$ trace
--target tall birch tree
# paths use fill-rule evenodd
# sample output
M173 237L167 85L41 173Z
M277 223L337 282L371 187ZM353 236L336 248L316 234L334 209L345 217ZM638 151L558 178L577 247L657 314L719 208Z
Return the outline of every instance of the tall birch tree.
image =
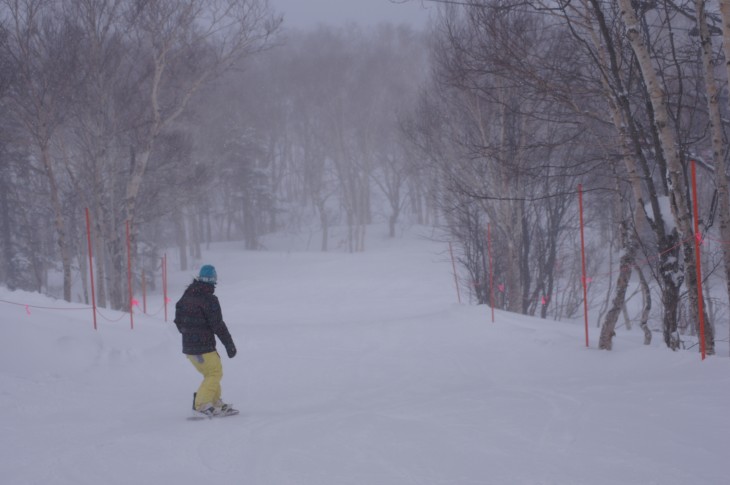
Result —
M3 0L0 7L12 24L5 46L7 55L12 63L15 77L9 92L10 99L9 110L22 125L34 149L31 163L37 161L48 182L50 203L54 216L54 225L62 269L63 281L63 299L71 302L72 264L72 254L68 231L68 221L63 205L63 169L53 152L53 142L59 128L63 123L75 88L78 63L77 52L79 39L76 32L56 4L47 0Z
M160 133L184 113L192 97L205 83L242 58L263 49L282 21L271 13L267 0L158 0L134 3L128 13L136 36L136 52L139 61L151 67L148 80L141 86L148 100L143 118L144 128L140 131L125 192L125 209L127 220L133 221L136 213L138 196L150 157Z
M697 266L692 246L695 235L692 225L692 217L684 180L683 169L677 147L677 141L671 122L665 93L642 33L642 29L631 0L618 0L621 10L620 14L626 29L626 34L637 60L650 99L662 154L667 164L667 168L672 212L684 247L684 259L685 277L693 322L698 321L700 308L698 293ZM706 349L708 354L714 354L714 340L711 322L706 318L705 333Z

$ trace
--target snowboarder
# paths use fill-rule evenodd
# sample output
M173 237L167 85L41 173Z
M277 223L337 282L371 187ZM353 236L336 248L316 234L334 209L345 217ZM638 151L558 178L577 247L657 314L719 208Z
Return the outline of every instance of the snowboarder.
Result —
M194 408L196 412L210 417L237 413L232 406L221 401L221 381L223 374L221 360L216 350L216 335L224 346L229 358L233 358L237 352L234 342L222 317L222 313L218 298L214 294L217 281L217 273L213 265L204 265L176 304L175 324L182 335L182 351L204 378L194 398Z

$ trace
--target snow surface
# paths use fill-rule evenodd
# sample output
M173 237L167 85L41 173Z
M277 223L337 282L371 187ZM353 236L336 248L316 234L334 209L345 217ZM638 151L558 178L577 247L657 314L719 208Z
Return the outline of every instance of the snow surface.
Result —
M218 289L225 319L240 351L235 359L224 358L224 398L242 410L240 416L206 421L186 421L199 376L180 351L180 338L171 319L165 324L159 295L148 296L149 316L135 314L135 330L130 330L128 315L103 309L98 331L93 330L90 310L34 294L0 289L2 348L0 357L0 481L3 485L226 484L269 485L623 484L727 484L730 429L730 360L725 349L703 362L695 351L668 352L657 335L651 348L643 346L641 330L621 330L612 353L595 350L595 327L590 349L585 347L582 323L540 320L498 311L493 324L487 307L457 303L446 247L410 232L393 240L385 239L383 229L373 228L366 253L355 254L296 251L272 244L268 252L246 252L238 244L216 245L204 260L217 266L220 282ZM172 305L191 278L191 273L169 273Z
M676 222L672 212L670 200L668 196L660 196L658 199L658 206L667 232L671 232L676 229ZM657 220L650 203L645 203L645 213L649 215L649 218L653 221ZM654 215L654 218L650 215Z

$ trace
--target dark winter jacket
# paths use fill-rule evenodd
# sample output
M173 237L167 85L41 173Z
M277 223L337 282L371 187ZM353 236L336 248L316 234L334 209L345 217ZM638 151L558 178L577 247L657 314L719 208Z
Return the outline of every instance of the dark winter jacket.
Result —
M227 327L222 318L221 308L218 299L214 294L215 285L195 280L185 291L182 297L176 304L175 324L182 335L182 350L185 355L198 355L216 351L216 341L215 336L217 336L225 347L229 357L234 357L236 349Z

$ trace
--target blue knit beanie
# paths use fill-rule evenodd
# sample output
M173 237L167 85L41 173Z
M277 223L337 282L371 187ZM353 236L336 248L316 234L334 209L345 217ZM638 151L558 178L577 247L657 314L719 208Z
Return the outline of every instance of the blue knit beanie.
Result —
M217 281L217 275L215 267L211 265L205 265L201 267L197 280L208 283L215 284Z

